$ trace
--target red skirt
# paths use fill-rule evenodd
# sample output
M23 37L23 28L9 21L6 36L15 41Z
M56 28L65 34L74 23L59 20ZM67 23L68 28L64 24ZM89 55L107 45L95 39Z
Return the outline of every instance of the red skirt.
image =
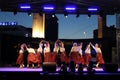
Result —
M51 62L52 56L52 55L49 51L48 53L44 53L44 62Z
M17 59L16 64L23 64L24 62L23 54L19 54Z
M84 57L80 55L79 60L79 61L81 64L85 64L85 62Z
M60 60L61 62L65 62L66 53L65 52L61 52L60 55Z
M91 54L87 53L85 55L85 64L89 64L89 60L90 61L92 57L91 58Z
M28 56L27 61L28 59L28 64L32 64L40 62L39 61L37 55L38 54L29 53Z
M51 55L51 57L50 61L52 62L56 62L56 57L57 53L55 52L54 51Z
M100 64L104 64L104 61L101 53L97 53L96 58L97 62Z
M42 60L41 53L38 53L36 54L38 59L38 64L41 64L42 62Z
M80 63L79 58L79 53L77 52L71 52L70 55L70 62L72 60L76 63L74 64L79 64Z

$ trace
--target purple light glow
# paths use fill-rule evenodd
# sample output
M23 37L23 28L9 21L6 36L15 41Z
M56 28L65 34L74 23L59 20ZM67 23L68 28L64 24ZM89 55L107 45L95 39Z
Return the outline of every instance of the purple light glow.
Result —
M88 11L97 11L99 9L95 8L88 8Z
M65 8L65 10L70 11L75 11L76 10L76 6L74 5L66 5Z
M47 5L43 5L43 10L54 10L54 6L51 4L45 4Z
M67 7L64 9L69 10L76 10L76 8L74 7Z
M44 10L54 10L54 7L43 7Z
M20 8L23 9L30 9L32 7L28 4L20 4Z

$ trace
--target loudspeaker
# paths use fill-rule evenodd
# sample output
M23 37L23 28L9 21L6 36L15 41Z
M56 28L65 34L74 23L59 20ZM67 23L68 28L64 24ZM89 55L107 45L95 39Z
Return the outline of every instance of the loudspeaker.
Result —
M56 63L54 62L44 62L42 67L43 71L44 71L47 72L45 71L50 72L55 72L56 70Z
M107 72L118 72L118 64L110 63L106 63L104 66L104 70Z

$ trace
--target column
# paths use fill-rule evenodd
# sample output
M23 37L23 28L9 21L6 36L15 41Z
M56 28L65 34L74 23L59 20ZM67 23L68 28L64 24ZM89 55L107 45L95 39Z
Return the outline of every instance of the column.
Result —
M104 29L106 26L106 15L100 16L99 14L98 17L98 38L103 38L104 36Z
M33 19L32 32L32 37L35 38L45 38L45 14L41 15L38 13L33 13Z

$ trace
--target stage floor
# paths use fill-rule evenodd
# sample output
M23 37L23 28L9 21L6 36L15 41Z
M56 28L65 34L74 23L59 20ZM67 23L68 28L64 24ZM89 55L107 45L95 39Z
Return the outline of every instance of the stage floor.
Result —
M1 71L8 72L43 72L43 71L42 67L38 68L30 68L24 67L26 68L13 67L0 67L0 73ZM103 68L93 68L95 71L99 72L103 72L104 71ZM56 68L56 72L60 71L60 69L62 68L58 67ZM83 68L83 71L86 72L87 70L87 68ZM75 69L75 72L78 72L78 69ZM69 71L69 68L67 68L67 71ZM117 70L120 71L120 69Z
M25 68L13 67L0 67L0 72L38 72L43 73L44 72L42 67L38 68L35 67L35 68L30 67L32 68L23 67ZM102 68L92 68L92 71L93 69L95 73L105 73L106 71ZM54 72L58 72L62 69L60 67L56 67L56 71ZM83 72L86 73L87 72L87 68L83 68ZM120 73L120 68L118 68L117 73ZM67 72L70 72L70 70L71 69L67 68ZM78 69L75 69L75 73L79 72L78 71Z
M95 71L93 72L88 73L87 68L83 68L83 70L82 75L76 68L75 72L70 72L68 68L67 72L61 72L60 73L61 69L60 67L57 67L55 72L47 72L43 71L42 67L38 68L28 68L24 67L26 68L12 67L0 67L0 78L1 78L0 80L24 80L24 79L31 80L86 80L87 77L87 80L103 80L107 79L112 80L119 80L120 76L120 69L119 67L117 72L107 72L103 70L105 69L101 68L95 68L91 69ZM72 77L74 78L71 78Z

